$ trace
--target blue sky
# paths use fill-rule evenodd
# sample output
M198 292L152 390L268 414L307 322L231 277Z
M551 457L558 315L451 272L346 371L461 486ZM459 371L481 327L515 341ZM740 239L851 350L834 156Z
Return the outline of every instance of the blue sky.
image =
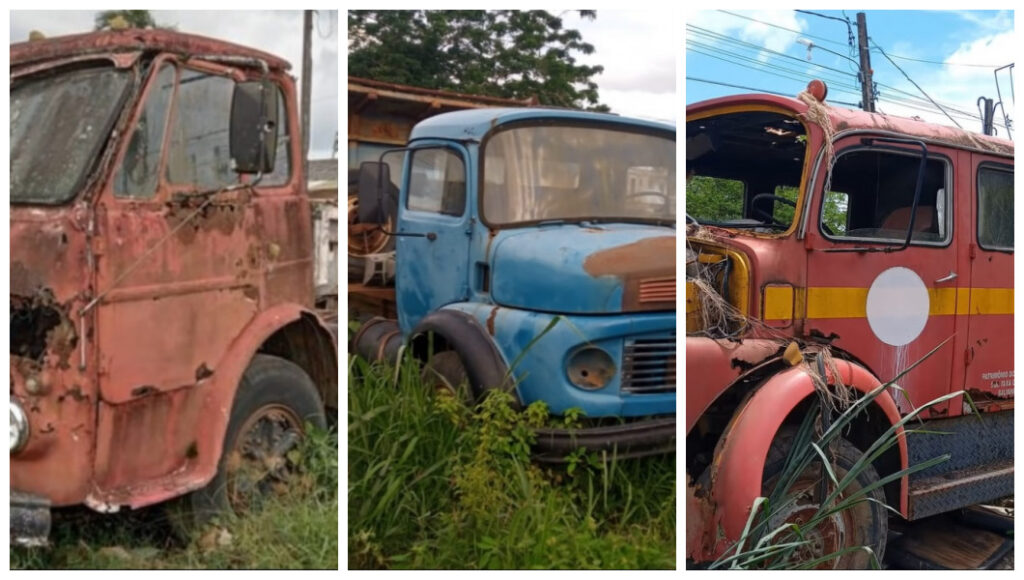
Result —
M855 63L829 51L857 60L857 51L849 47L846 23L790 10L728 11L692 11L686 21L686 103L751 91L698 82L695 78L779 92L795 97L811 77L822 78L830 87L828 99L834 104L855 108L860 99ZM1013 11L866 11L868 36L934 99L943 105L952 105L963 114L952 112L955 120L966 129L980 132L980 121L964 117L978 114L977 97L997 98L993 67L960 66L964 64L1001 66L1013 62L1016 50L1013 40ZM877 110L892 115L917 117L952 126L953 122L927 102L926 98L877 50L871 51L871 62L878 88ZM1007 70L1003 70L1000 85L1007 114L1013 119L1013 102ZM843 10L815 10L821 15L844 18ZM808 47L797 39L812 41L811 61L807 61ZM857 10L849 10L844 14L855 24ZM1002 114L997 111L997 124L1002 122ZM938 65L908 59L935 61ZM726 63L722 58L743 64ZM852 26L854 40L858 31Z

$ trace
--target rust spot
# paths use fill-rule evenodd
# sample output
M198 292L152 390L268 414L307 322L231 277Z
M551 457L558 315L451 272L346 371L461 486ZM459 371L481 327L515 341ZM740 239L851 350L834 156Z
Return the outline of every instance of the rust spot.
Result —
M45 427L38 432L41 434L48 434L53 432L56 430L52 423L47 423Z
M213 375L213 371L207 367L206 363L203 361L195 371L196 382L200 381Z
M259 292L257 287L248 285L242 289L243 295L247 298L251 300L257 301L259 297Z
M143 397L148 396L154 394L158 392L156 388L152 385L144 385L131 390L131 397Z
M10 355L30 359L40 364L55 364L61 368L68 368L68 361L77 343L77 333L67 314L68 308L56 301L52 291L46 288L42 288L30 296L11 295L10 318Z
M674 236L648 238L632 243L595 252L586 258L583 265L585 272L595 277L606 275L622 278L638 276L675 275L675 255L676 241Z
M188 459L194 459L199 456L197 442L193 441L188 445L184 456Z
M495 320L499 307L496 306L492 309L490 314L487 319L486 323L486 327L488 332L493 337L495 333Z
M87 400L88 396L83 393L79 385L75 385L66 390L64 394L58 397L58 402L62 402L65 398L69 397L77 402L81 402Z
M817 329L809 329L809 337L821 341L831 343L840 338L840 336L833 332L827 336L821 331Z

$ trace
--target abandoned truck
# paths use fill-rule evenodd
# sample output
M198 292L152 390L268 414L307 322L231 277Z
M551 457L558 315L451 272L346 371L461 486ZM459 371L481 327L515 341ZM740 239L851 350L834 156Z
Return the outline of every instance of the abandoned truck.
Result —
M832 107L824 103L827 89L818 81L796 99L761 94L730 96L692 104L687 109L687 293L686 380L687 560L693 567L709 563L737 545L757 497L770 495L795 435L817 392L859 395L890 383L830 449L831 469L841 477L880 435L916 409L945 395L967 392L924 410L910 437L900 428L898 443L873 460L841 497L870 488L890 475L948 453L949 460L894 480L868 493L870 501L833 515L809 533L808 559L868 545L881 560L888 531L888 507L910 521L1013 494L1013 142L920 121ZM809 520L820 506L825 478L819 460L793 480L792 501L770 517L768 529ZM822 565L842 568L867 567L870 555L858 549ZM925 360L904 376L898 376L921 358Z
M296 91L288 63L272 55L212 39L166 31L129 30L62 37L11 45L11 303L10 470L12 540L21 546L46 543L51 507L84 504L101 513L141 507L181 496L193 514L244 508L257 493L286 484L295 467L287 456L309 425L324 426L326 410L337 405L337 355L334 339L313 306L311 221L301 158Z
M396 240L394 288L398 321L379 317L364 324L353 340L353 351L371 360L395 359L403 348L424 363L423 374L431 387L453 388L468 380L468 401L479 400L490 389L508 389L522 405L543 400L555 415L576 407L594 421L586 429L541 431L538 438L538 458L556 461L573 447L614 450L619 456L648 454L675 449L675 132L673 126L610 115L565 110L500 108L459 111L431 117L415 126L406 147L397 192L385 185L391 181L389 165L377 161L360 164L358 221L379 226Z

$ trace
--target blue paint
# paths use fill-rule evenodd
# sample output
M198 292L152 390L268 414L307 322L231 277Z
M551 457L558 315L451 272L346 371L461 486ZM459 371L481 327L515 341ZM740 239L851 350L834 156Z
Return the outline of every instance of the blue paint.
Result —
M595 253L653 237L676 236L674 227L623 223L580 224L570 223L527 225L491 231L479 220L479 191L480 143L489 132L507 123L534 120L549 122L596 123L605 128L642 129L662 132L674 139L673 126L611 115L547 109L479 109L439 115L419 123L412 132L401 181L397 230L403 234L433 234L433 238L400 236L396 244L396 284L400 328L407 335L426 314L442 308L461 310L474 316L484 328L494 328L493 340L508 365L512 366L520 399L526 404L543 399L555 414L576 406L592 417L634 417L675 413L676 392L637 394L623 391L621 376L623 351L628 340L639 338L675 338L676 312L622 312L623 282L614 276L593 276L583 269L587 257ZM465 208L460 216L410 209L410 195L420 199L424 192L410 192L411 159L419 151L442 147L458 156L466 168ZM606 350L617 363L617 375L599 390L585 390L568 380L567 366L570 355L588 344ZM557 317L558 322L524 354L524 349Z

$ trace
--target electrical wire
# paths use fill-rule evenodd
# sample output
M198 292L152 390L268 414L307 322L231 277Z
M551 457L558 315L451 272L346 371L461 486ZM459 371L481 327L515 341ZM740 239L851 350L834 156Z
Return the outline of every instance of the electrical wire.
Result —
M697 34L723 41L751 47L755 48L762 52L780 56L806 64L827 70L850 76L855 76L855 74L839 69L808 61L777 51L751 43L729 37L711 30L702 28L698 26L687 24L687 29L693 29Z
M887 57L902 60L924 63L936 65L947 66L975 67L980 68L997 68L1002 65L973 64L971 63L960 63L944 62L915 58L891 54Z
M963 129L963 127L928 95L911 77L890 58L886 52L871 39L869 37L869 42L873 44L892 65L903 74L906 79L912 84L930 101L937 107L959 128Z
M768 26L790 32L800 36L817 39L826 42L842 46L846 46L847 45L824 37L812 35L805 32L785 27L746 16L724 10L717 10L720 12L739 18L759 23Z

